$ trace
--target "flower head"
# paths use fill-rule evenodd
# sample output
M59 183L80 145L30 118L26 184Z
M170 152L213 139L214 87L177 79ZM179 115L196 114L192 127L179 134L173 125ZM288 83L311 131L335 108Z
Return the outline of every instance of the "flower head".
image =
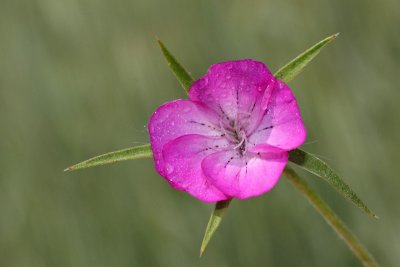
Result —
M149 124L149 131L156 169L174 188L185 191L202 201L211 202L234 198L247 198L259 195L272 189L279 179L288 159L288 151L300 146L305 141L306 131L295 98L287 85L274 77L263 63L251 60L238 60L213 65L206 74L192 85L189 92L189 100L176 100L160 106L151 117Z

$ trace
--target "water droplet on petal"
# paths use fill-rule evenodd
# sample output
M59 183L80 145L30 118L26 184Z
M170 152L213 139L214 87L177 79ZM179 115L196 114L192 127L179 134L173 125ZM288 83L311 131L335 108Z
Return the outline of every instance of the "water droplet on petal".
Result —
M168 164L166 164L166 170L167 174L170 174L174 171L174 167L172 165Z
M274 80L273 78L269 80L266 90L272 90L275 85L275 78Z

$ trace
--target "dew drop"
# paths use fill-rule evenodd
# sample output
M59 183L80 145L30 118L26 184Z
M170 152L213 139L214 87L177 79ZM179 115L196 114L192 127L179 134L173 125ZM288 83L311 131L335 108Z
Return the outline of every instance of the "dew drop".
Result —
M174 171L174 167L172 165L168 164L166 164L166 170L167 174L170 174Z

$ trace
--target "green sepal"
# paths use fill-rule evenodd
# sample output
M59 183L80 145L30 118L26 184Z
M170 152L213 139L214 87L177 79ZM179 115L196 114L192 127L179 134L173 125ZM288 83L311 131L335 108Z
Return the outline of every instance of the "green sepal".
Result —
M291 61L278 70L274 75L277 78L287 83L290 81L300 73L304 67L308 65L314 57L315 57L319 54L322 48L330 42L334 40L340 34L338 33L328 37L317 43L299 55Z
M152 157L152 153L151 149L150 144L145 144L147 145L137 146L120 150L111 152L101 155L94 157L79 163L71 166L65 169L64 171L72 171L86 168L118 162L123 161L144 158L148 158Z
M169 51L159 38L157 41L164 56L165 60L166 60L168 65L171 69L182 86L185 90L187 92L188 92L190 87L194 81L194 80L190 74L190 73L186 71L183 67Z
M361 200L356 194L336 173L330 166L320 159L314 155L300 149L296 149L289 152L289 160L305 170L309 172L314 174L330 184L334 188L343 196L349 200L355 205L369 215L373 217L378 218Z
M208 222L204 235L200 250L200 257L203 254L209 242L214 234L218 228L229 206L232 199L231 199L226 200L217 202Z

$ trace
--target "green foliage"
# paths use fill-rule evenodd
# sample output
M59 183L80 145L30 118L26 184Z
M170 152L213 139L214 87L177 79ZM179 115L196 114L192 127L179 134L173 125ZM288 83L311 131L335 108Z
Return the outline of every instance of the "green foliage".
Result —
M289 152L289 160L307 171L316 175L321 178L327 182L341 194L355 205L365 212L370 216L377 217L361 200L349 186L337 175L333 169L328 166L325 162L310 153L304 151L300 149L296 149Z
M108 164L114 163L122 161L137 159L142 158L148 158L152 156L152 152L149 144L145 144L147 145L138 146L111 152L101 155L94 157L79 163L71 166L65 169L64 171L72 171L91 167Z
M157 41L164 56L165 60L166 60L168 65L171 69L182 86L185 90L187 92L188 92L190 87L193 82L194 81L189 72L186 71L183 67L175 58L169 51L160 39L157 40Z
M325 38L299 55L287 64L281 68L275 73L275 77L287 83L297 76L302 70L306 66L319 54L322 48L330 42L334 40L340 34L338 33Z
M203 239L200 250L200 257L203 254L207 246L213 235L218 228L220 224L225 213L229 207L230 203L232 199L231 199L226 200L217 202L213 211L210 217Z
M296 172L289 167L286 167L284 171L284 176L301 192L309 202L320 214L325 220L332 228L343 240L362 263L366 267L375 267L379 266L373 257L366 249L357 239L340 219L334 212L316 193Z

